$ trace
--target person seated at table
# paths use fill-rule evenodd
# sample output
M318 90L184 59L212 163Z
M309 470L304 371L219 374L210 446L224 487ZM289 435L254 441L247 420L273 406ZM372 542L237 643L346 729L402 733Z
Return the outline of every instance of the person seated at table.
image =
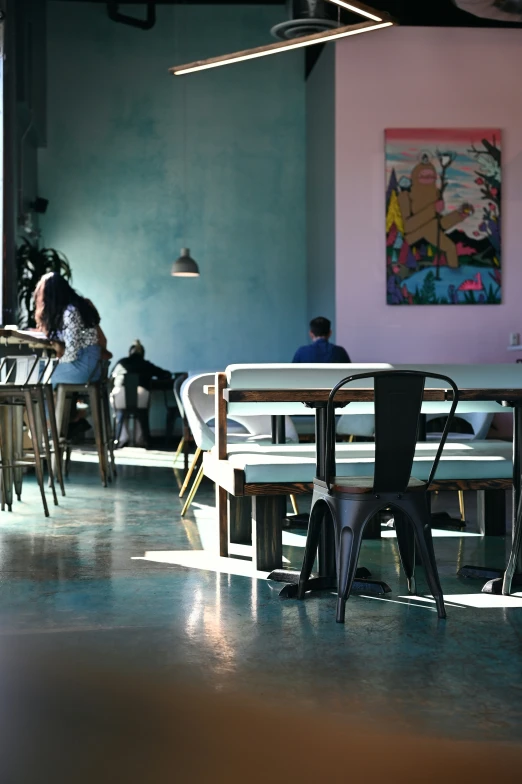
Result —
M129 442L128 422L129 416L126 412L125 387L125 374L135 374L138 378L137 400L138 408L135 418L135 445L148 449L150 442L150 435L148 417L150 394L153 379L168 379L172 377L170 371L162 369L145 359L145 348L137 339L130 347L128 356L123 358L118 361L111 375L114 380L114 385L111 398L116 414L116 435L117 439L116 448L123 448Z
M41 278L35 290L35 316L37 328L51 340L59 358L59 362L52 376L52 383L54 387L61 383L80 384L98 380L100 376L102 358L111 356L107 349L106 339L100 327L100 316L92 302L79 295L64 278L57 273L49 272Z
M312 343L308 345L300 347L296 352L293 359L293 363L350 363L351 361L348 354L344 348L328 342L332 334L330 320L324 317L316 317L310 323L310 336Z

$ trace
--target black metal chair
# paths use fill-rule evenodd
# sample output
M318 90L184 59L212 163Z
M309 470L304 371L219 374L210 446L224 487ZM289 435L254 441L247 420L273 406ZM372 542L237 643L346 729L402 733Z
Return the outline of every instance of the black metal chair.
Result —
M334 527L338 597L336 621L344 623L346 601L349 596L356 569L364 527L376 514L387 507L394 511L398 547L410 592L414 592L415 545L419 552L428 584L436 603L439 618L445 618L445 607L434 554L428 491L435 475L458 401L458 389L454 382L446 376L415 371L385 371L377 373L352 375L342 380L330 392L327 407L327 424L324 447L324 469L318 466L313 495L304 559L299 581L298 598L304 597L317 552L322 525L331 517ZM335 398L338 391L349 382L372 378L374 385L375 407L375 464L373 477L337 477L335 462ZM411 477L419 429L426 378L443 380L453 392L453 400L427 482Z

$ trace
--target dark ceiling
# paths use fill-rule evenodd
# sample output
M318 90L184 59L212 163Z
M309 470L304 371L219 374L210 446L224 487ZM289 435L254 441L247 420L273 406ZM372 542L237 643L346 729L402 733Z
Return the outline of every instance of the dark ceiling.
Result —
M457 8L451 0L366 0L367 4L377 9L386 11L396 18L401 25L428 26L435 26L492 27L522 27L522 25L508 24L476 17ZM285 3L280 0L156 0L156 4L160 5L184 3L210 5L278 5L284 7ZM145 5L144 0L125 0L125 4ZM83 2L86 0L63 0L63 2ZM89 0L93 2L106 2L106 0Z

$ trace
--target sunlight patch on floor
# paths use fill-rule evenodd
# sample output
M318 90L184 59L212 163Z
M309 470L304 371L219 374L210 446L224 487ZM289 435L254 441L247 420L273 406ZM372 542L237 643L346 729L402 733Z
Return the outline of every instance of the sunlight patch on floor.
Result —
M444 593L444 598L447 603L451 603L465 607L469 607L481 609L501 608L508 609L522 608L522 594L513 594L506 596L480 593L462 594L448 594ZM414 597L408 596L402 596L401 599L411 599ZM425 596L424 601L433 601L433 599L429 599Z
M245 560L238 558L224 558L208 552L189 550L185 551L147 551L143 557L134 557L130 560L141 560L213 572L243 576L265 580L269 573L255 570L251 560Z

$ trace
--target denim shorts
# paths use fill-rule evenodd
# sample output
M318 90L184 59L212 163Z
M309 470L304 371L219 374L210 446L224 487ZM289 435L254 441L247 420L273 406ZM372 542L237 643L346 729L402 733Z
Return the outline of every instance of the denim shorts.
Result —
M98 380L100 376L100 371L101 347L98 345L94 345L80 349L77 358L72 362L59 362L53 374L51 380L54 388L59 384L80 384Z

